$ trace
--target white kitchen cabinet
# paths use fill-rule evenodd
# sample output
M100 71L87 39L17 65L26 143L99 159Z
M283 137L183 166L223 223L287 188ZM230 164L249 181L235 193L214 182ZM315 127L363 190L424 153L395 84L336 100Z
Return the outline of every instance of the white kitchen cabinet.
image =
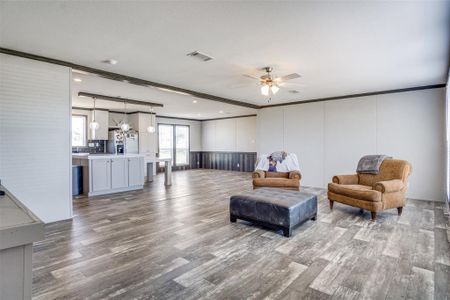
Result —
M112 159L111 160L111 188L114 189L118 189L128 187L128 176L129 178L128 161L130 159L124 158L114 158Z
M156 130L156 116L144 113L139 113L138 117L139 123L138 129L140 142L139 143L139 153L144 154L149 154L154 156L156 152L156 138L157 136L156 131L153 133L148 133L147 129L150 125L154 126Z
M141 157L136 157L132 158L128 158L128 185L131 186L142 186L144 183L144 159Z
M91 161L90 180L90 184L93 192L99 192L109 190L111 189L111 159L96 159Z
M147 132L139 132L139 153L145 154L154 152L153 151L153 149L151 146L151 134Z
M73 154L73 163L81 164L83 168L83 192L89 196L94 196L142 189L144 184L144 156L137 154L125 154L121 155L105 154L88 155L80 154Z

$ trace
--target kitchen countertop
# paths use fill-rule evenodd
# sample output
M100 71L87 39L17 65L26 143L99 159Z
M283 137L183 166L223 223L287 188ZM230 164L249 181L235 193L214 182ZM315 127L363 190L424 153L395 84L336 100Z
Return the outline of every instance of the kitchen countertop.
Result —
M44 239L44 223L38 218L17 199L4 187L0 185L0 190L5 191L6 195L0 197L0 250L14 247L32 243L32 242Z
M121 158L128 158L139 157L143 157L146 155L140 154L117 154L99 153L95 154L83 153L72 153L72 158L81 159L90 159L88 160L97 159L102 159Z
M153 157L145 157L145 161L148 162L163 162L170 161L173 159L169 158L165 158Z

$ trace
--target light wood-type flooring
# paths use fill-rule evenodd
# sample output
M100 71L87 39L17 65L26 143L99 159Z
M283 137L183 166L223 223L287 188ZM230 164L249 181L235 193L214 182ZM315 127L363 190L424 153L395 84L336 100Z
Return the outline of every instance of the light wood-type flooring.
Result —
M164 188L162 175L156 176L154 182L146 185L144 190L89 198L83 197L74 200L74 220L46 225L46 240L35 244L33 258L33 299L313 299L448 299L450 294L450 248L446 238L445 220L442 203L413 200L408 200L402 216L398 218L396 209L380 213L376 222L370 221L370 213L337 203L331 213L324 189L302 188L319 196L318 220L307 222L295 229L291 238L241 221L229 223L228 203L230 195L251 189L251 174L216 170L174 171L172 188Z

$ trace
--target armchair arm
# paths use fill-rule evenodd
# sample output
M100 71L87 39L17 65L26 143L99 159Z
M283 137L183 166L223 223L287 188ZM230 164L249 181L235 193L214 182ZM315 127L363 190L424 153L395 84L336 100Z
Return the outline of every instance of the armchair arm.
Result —
M295 179L300 180L302 177L300 171L292 171L290 172L289 173L289 179Z
M382 181L375 183L374 188L376 190L382 193L387 193L400 191L404 186L404 184L402 180L398 179L394 179L392 180Z
M354 174L350 175L337 175L332 178L332 182L334 183L341 184L358 184L359 182L359 178L357 174Z
M259 169L255 170L252 174L252 178L265 178L265 171L261 170L257 170Z

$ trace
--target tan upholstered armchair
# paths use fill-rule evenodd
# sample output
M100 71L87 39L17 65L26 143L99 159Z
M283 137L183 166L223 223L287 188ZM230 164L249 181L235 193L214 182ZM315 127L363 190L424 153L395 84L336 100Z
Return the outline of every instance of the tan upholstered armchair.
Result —
M254 171L252 176L253 178L253 188L264 187L274 187L287 189L300 190L300 184L301 174L299 171L283 172L269 172L261 170Z
M396 207L400 216L405 203L405 196L408 185L408 178L411 173L411 166L407 161L394 159L385 159L382 163L378 174L366 174L342 175L334 176L332 180L334 182L328 184L328 198L330 202L330 209L332 209L334 201L342 203L370 211L372 216L372 220L376 220L377 212Z

